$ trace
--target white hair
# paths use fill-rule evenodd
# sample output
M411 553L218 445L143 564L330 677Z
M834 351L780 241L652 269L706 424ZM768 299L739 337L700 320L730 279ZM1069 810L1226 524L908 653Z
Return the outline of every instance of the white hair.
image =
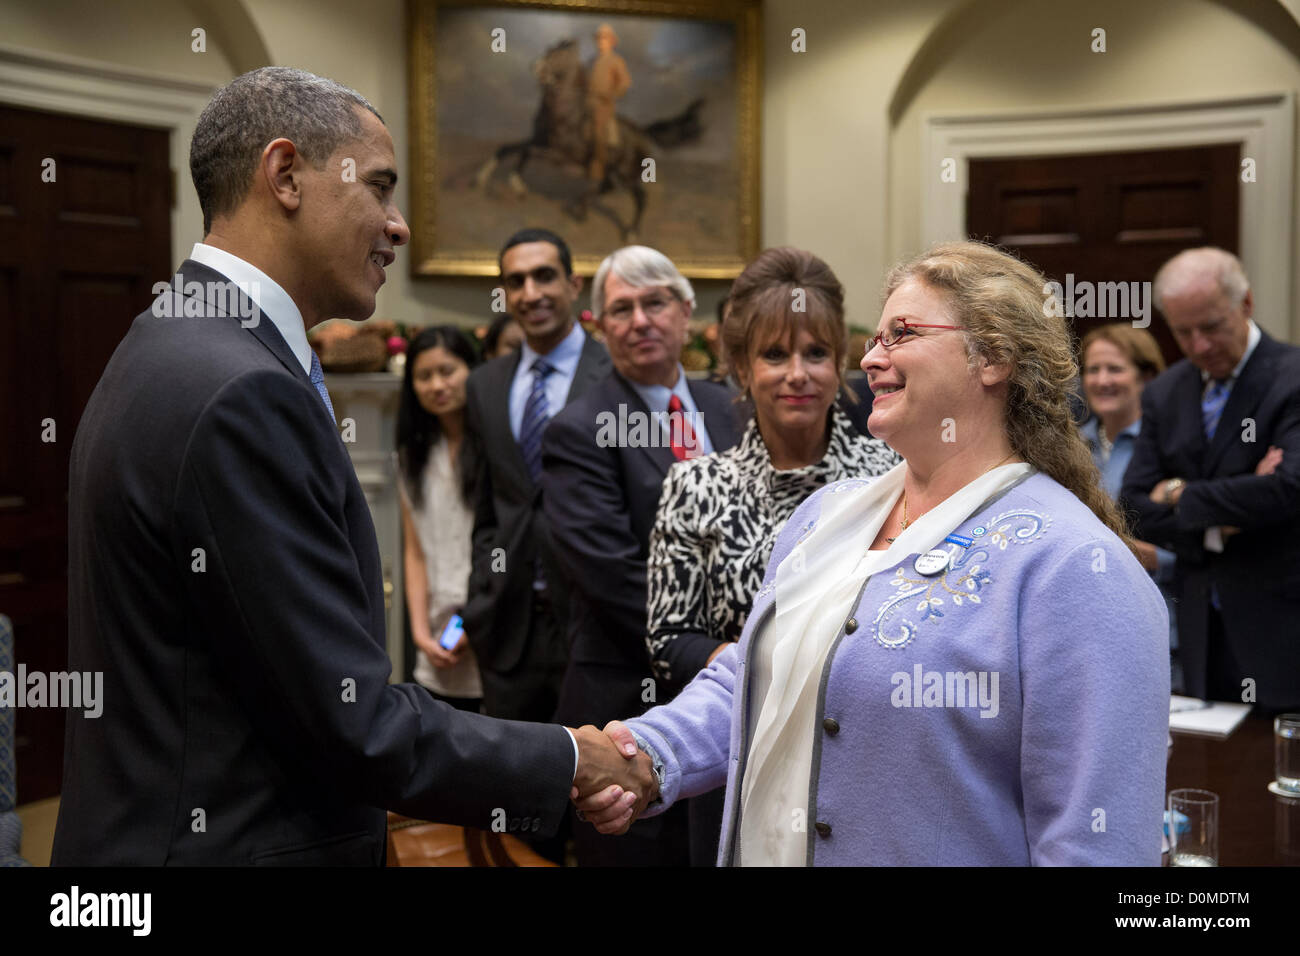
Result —
M1248 279L1240 260L1233 254L1217 247L1206 246L1184 250L1165 262L1157 272L1153 285L1153 299L1156 306L1164 311L1163 301L1168 294L1207 274L1214 276L1218 287L1233 307L1240 306L1250 288Z
M631 245L620 248L606 257L599 266L592 283L592 314L597 317L603 315L605 304L605 283L608 275L612 272L629 285L639 288L650 287L666 287L681 301L694 308L695 298L691 284L678 270L671 260L655 249L640 245Z

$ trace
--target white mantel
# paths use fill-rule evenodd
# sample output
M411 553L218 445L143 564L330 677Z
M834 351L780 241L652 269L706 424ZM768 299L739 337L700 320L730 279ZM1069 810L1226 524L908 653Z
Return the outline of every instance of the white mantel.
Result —
M326 374L325 381L338 423L371 512L377 537L383 573L388 655L392 663L394 681L400 681L404 672L403 590L401 524L393 456L395 448L397 415L402 377L385 372L357 374Z

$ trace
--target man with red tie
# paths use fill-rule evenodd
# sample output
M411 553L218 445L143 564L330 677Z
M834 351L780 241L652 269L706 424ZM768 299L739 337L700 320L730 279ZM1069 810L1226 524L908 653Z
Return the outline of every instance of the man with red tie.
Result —
M542 438L543 501L554 557L568 579L570 659L555 720L569 724L577 714L598 725L638 713L667 698L654 684L646 646L646 563L662 482L674 462L730 448L741 434L731 390L721 384L688 380L679 360L694 305L693 288L666 256L645 246L628 246L613 253L600 264L592 286L592 306L615 370L552 419ZM623 837L604 837L587 825L573 829L578 859L582 865L686 865L689 855L684 813L670 813L638 823Z

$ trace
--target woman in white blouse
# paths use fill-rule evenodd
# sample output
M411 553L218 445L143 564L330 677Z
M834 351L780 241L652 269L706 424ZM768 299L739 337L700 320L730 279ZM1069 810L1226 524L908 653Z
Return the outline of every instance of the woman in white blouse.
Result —
M463 633L449 648L439 643L448 624L464 604L470 567L474 462L474 443L464 441L464 413L467 377L479 359L468 337L454 325L429 328L416 335L408 351L398 417L397 452L404 535L404 580L413 641L419 651L413 677L435 696L460 709L479 712L482 690L477 661Z

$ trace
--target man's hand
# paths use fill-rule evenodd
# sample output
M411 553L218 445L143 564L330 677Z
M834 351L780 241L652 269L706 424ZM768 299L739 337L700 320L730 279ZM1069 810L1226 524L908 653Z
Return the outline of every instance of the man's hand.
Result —
M1275 446L1270 446L1266 454L1257 465L1254 472L1255 476L1264 476L1273 474L1277 467L1282 463L1283 457L1283 450Z
M637 749L635 739L629 730L617 721L611 721L602 732L590 725L573 731L579 747L579 765L571 796L582 816L604 834L620 834L625 832L649 803L658 796L658 783L647 755Z
M1178 502L1185 487L1185 482L1180 478L1170 478L1157 483L1153 488L1149 496L1153 503L1163 505L1175 506Z

